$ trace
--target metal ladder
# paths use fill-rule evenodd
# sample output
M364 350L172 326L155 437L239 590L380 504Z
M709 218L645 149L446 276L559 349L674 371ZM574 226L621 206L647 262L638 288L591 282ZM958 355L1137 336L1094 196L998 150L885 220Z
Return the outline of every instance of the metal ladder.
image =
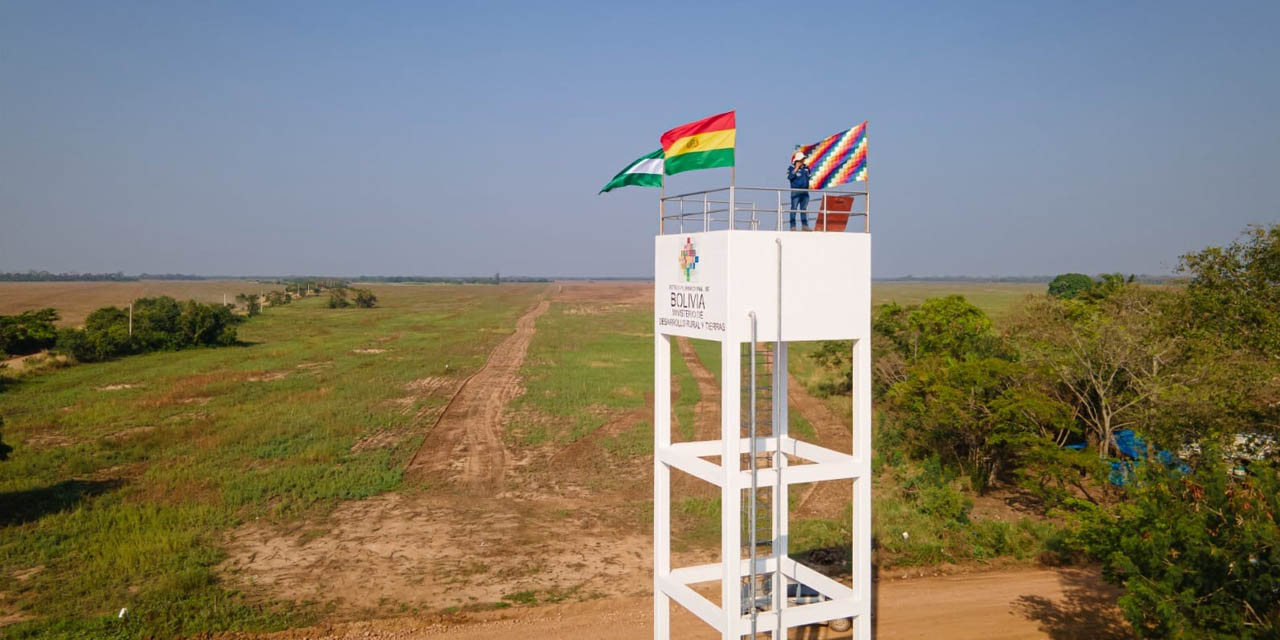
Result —
M741 435L749 439L748 467L751 473L751 486L745 499L745 518L742 525L747 531L746 553L750 567L743 591L743 613L751 616L751 638L755 638L758 631L756 623L757 612L762 609L771 609L777 606L776 589L785 589L785 585L772 585L772 575L759 576L756 570L757 558L774 556L773 523L774 516L773 489L759 489L757 478L761 470L772 470L774 454L757 451L756 438L777 435L774 426L774 370L776 343L760 343L755 340L755 327L753 318L753 342L743 345L741 352L742 393ZM766 533L764 539L759 536L762 523Z

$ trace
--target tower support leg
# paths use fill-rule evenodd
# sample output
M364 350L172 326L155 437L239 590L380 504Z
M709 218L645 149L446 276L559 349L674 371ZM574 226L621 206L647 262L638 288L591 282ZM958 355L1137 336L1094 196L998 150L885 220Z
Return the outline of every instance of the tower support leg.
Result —
M742 525L741 514L742 492L740 479L741 459L740 421L741 341L727 339L721 343L721 360L722 414L721 437L722 443L721 468L724 475L721 493L721 540L722 584L721 603L725 618L722 635L723 640L740 640L743 633L741 626L742 540Z
M654 640L668 640L670 636L670 599L659 587L659 577L669 575L671 568L671 498L670 467L655 454L654 464ZM671 445L671 355L672 345L671 336L655 332L655 381L654 396L655 416L654 427L656 450Z

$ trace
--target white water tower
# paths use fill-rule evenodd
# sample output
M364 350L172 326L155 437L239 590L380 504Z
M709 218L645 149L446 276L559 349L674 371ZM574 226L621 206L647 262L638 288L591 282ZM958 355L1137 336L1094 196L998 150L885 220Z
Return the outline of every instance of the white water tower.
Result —
M729 188L663 198L661 232L655 239L655 309L654 638L660 640L672 638L671 603L680 605L731 640L758 633L780 640L791 627L852 619L855 639L871 638L871 562L870 239L865 191L843 191L855 199L854 217L863 216L862 230L852 231L783 232L785 189ZM847 454L798 439L788 431L787 374L788 342L818 340L852 340L852 454ZM847 586L789 557L789 488L796 483L851 482L852 584ZM706 441L672 442L671 355L674 335L720 342L721 361L720 439ZM672 470L679 470L720 488L721 540L718 563L676 567L672 563ZM698 593L700 583L718 583L720 605ZM759 523L766 521L768 538L758 538ZM749 199L778 205L764 208ZM820 210L826 198L816 191Z

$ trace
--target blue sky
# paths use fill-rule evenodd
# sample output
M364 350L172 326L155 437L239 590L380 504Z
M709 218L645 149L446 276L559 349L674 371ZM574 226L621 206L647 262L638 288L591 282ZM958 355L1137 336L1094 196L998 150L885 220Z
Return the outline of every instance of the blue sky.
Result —
M1231 241L1247 224L1277 222L1280 131L1280 3L766 3L538 3L18 2L0 2L0 270L171 272L214 274L484 274L650 276L658 190L628 187L599 197L596 191L629 161L654 149L664 129L730 108L738 110L738 184L780 186L791 148L868 119L875 276L1055 274L1063 271L1169 273L1182 252ZM669 190L684 191L725 184L727 169L670 177Z

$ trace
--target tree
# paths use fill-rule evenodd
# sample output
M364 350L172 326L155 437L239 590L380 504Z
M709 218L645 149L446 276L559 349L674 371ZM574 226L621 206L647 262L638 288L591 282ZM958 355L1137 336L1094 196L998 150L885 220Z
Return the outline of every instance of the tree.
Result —
M355 305L360 308L373 308L377 303L377 299L374 293L368 289L353 289L355 294L354 301Z
M1216 456L1204 456L1190 475L1155 464L1143 464L1125 490L1129 499L1110 507L1091 508L1082 513L1074 544L1103 561L1104 578L1126 589L1118 604L1139 638L1280 638L1280 508L1280 476L1274 466L1255 465L1245 477L1234 477Z
M134 302L134 332L130 336L128 311L114 307L106 307L96 310L88 316L84 329L64 329L58 333L56 349L83 362L93 362L138 353L160 350L174 350L200 346L224 346L236 343L235 323L237 319L226 306L206 304L191 300L181 303L167 296L140 299Z
M244 305L248 316L255 316L259 314L261 310L261 304L256 294L246 294L242 293L235 296L236 301Z
M56 340L57 330L54 323L59 319L57 311L51 307L38 310L28 311L16 315L0 316L0 355L27 355L52 346Z
M229 346L237 343L237 335L234 326L236 319L227 307L202 304L190 299L185 303L179 325L185 344L191 346Z
M1149 289L1128 288L1094 305L1050 298L1032 302L1014 332L1024 360L1053 374L1058 386L1056 395L1072 406L1098 446L1099 457L1109 457L1114 433L1120 429L1137 425L1156 395L1174 383L1170 360L1175 356L1178 338L1159 330L1157 300L1162 293Z
M151 298L143 298L133 301L133 331L131 342L133 351L140 352L181 349L186 345L178 327L183 310L176 300L167 296Z
M327 304L328 308L346 308L351 306L351 302L348 300L346 288L335 288L330 290L330 296Z
M1186 289L1192 321L1192 329L1208 338L1222 341L1225 345L1236 348L1248 348L1272 357L1280 356L1280 223L1268 227L1252 226L1244 233L1242 238L1225 247L1212 247L1182 256L1178 271L1190 276Z
M1057 276L1051 281L1048 287L1048 294L1059 299L1072 299L1090 290L1094 284L1093 279L1085 274L1075 273L1065 273Z
M1037 446L1058 447L1073 428L1070 408L1026 384L1027 369L1021 363L994 357L977 357L958 360L935 356L911 365L905 380L894 385L889 397L893 405L905 414L904 427L909 445L916 457L940 456L942 461L967 471L977 487L985 489L1013 469L1026 451Z

